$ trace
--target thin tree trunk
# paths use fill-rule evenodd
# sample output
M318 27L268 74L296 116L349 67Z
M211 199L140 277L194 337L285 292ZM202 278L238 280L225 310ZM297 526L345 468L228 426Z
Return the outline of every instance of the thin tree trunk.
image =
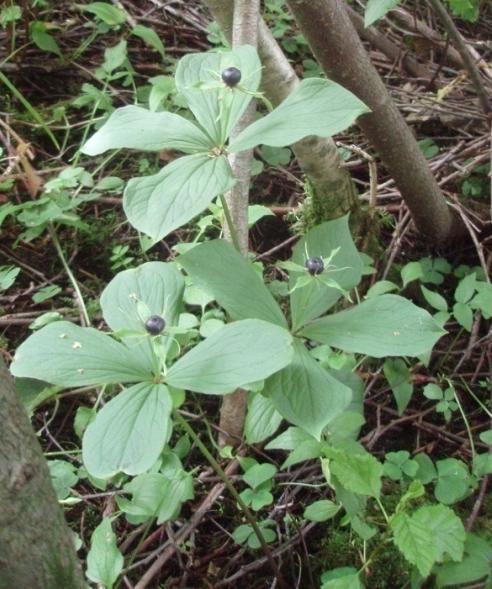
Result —
M233 229L224 223L225 235L227 239L232 240L231 229L235 231L240 250L243 255L247 255L249 242L248 237L248 214L250 175L253 158L253 149L229 155L232 170L237 181L233 188L225 197L232 221ZM220 415L220 422L221 434L219 438L219 445L239 445L242 436L246 414L247 392L238 388L234 393L224 396L222 403ZM234 5L232 35L232 48L247 44L256 47L258 38L258 24L260 4L260 0L235 0ZM231 134L232 138L237 135L254 121L256 108L256 103L253 99Z
M398 187L404 200L411 212L416 226L425 237L436 244L444 244L452 239L461 226L448 206L412 133L395 105L368 56L347 13L344 0L286 0L317 59L327 75L355 94L370 107L372 112L359 118L358 123L380 156Z
M65 522L50 480L49 472L40 447L24 410L17 397L12 380L0 357L0 572L0 589L81 589L86 586L79 565L71 533Z
M313 220L307 219L309 225L329 219L336 218L351 212L352 224L356 233L361 215L360 204L356 190L347 169L343 167L334 141L330 138L321 138L313 136L294 144L293 150L301 168L308 178L314 193ZM300 82L294 70L264 21L260 18L258 36L258 50L263 66L262 89L274 106L280 104L295 88ZM205 0L208 8L230 42L232 38L233 3L228 0Z

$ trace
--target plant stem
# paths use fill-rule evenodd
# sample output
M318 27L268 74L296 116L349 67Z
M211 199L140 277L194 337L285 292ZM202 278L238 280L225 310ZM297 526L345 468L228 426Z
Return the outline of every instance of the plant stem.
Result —
M237 232L231 215L230 210L225 197L222 193L220 196L221 203L223 208L224 214L234 247L235 247L239 253L241 250Z
M243 512L248 522L253 529L259 541L273 571L278 581L279 587L286 587L276 563L266 542L261 530L256 521L254 516L246 505L220 465L185 419L176 411L174 411L174 416L176 420L186 432L194 442L220 478L235 500Z
M49 233L62 264L76 293L82 315L87 326L90 325L90 321L83 297L76 279L69 266L65 257L53 224L49 223L48 227Z
M469 439L471 452L472 452L472 457L474 461L476 453L473 437L470 427L468 419L457 394L456 390L448 380L449 384L453 390L454 398L457 404L465 425Z

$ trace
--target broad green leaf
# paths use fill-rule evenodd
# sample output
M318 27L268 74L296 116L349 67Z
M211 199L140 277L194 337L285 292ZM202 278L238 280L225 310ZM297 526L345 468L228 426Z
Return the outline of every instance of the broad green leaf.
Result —
M282 464L281 468L283 469L308 460L321 457L322 453L323 443L310 437L310 439L304 441L295 447Z
M21 270L21 268L11 265L9 266L0 266L0 292L4 291L11 287L14 283L17 277Z
M320 500L313 503L306 508L304 512L304 518L310 520L308 521L322 522L326 521L332 518L337 514L340 509L340 505L338 505L332 501L328 500Z
M138 312L143 302L150 315L159 315L166 321L166 327L177 326L184 286L184 279L174 264L159 262L147 262L134 269L125 270L117 274L106 287L101 296L101 307L105 321L113 331L126 331L141 332L141 336L123 338L127 347L135 353L151 359L153 354L151 339L145 331L144 322L148 317L143 316ZM172 340L165 335L161 338L164 346L168 346Z
M479 437L481 441L488 445L492 445L492 429L489 429L479 434Z
M461 302L458 302L453 305L453 314L458 323L463 327L470 333L473 325L473 312L469 305Z
M289 364L292 358L292 338L286 330L267 322L255 319L246 319L228 325L196 346L173 365L167 374L167 380L171 386L211 394L225 394L249 383L266 378Z
M51 482L59 500L66 499L70 494L70 488L76 485L79 479L76 473L76 469L74 465L64 460L49 460L47 462L49 469L51 478Z
M211 157L207 154L197 154L179 158L166 166L156 175L131 179L126 188L123 201L124 209L130 223L137 229L158 241L182 225L186 224L205 209L212 200L232 187L234 180L230 166L225 156Z
M302 341L294 338L294 356L292 362L284 369L267 379L263 391L266 396L270 396L277 411L290 422L304 429L304 430L319 440L322 431L327 424L347 407L351 400L352 394L350 389L334 378L320 366L318 362L309 354Z
M110 401L96 414L96 418L89 425L84 433L82 448L84 465L92 476L99 478L110 478L120 471L132 475L143 473L155 463L171 433L171 423L169 418L172 408L172 399L166 386L149 383L140 383L125 390Z
M273 478L277 472L277 468L273 464L267 463L261 464L256 464L251 467L244 473L243 478L244 482L248 484L252 489L255 489L265 482Z
M382 295L382 294L386 294L393 291L398 290L399 287L394 283L390 281L386 280L382 280L375 283L367 292L365 298L367 299Z
M396 401L399 415L402 415L406 408L413 394L413 386L411 382L411 377L410 372L404 360L400 358L386 360L383 367L385 377L390 385Z
M288 146L310 135L328 137L346 129L353 124L358 116L369 111L365 104L349 91L334 82L317 78L310 78L302 81L280 105L265 117L259 119L250 125L234 139L229 147L229 152L236 152L250 149L260 144L277 147Z
M310 435L302 429L297 427L291 426L271 441L265 446L265 449L270 450L293 450L302 443L309 440L315 441Z
M416 261L413 261L406 264L401 270L401 276L403 284L403 287L405 287L411 282L424 277L424 270L420 262Z
M249 444L253 444L261 442L275 433L280 425L282 417L276 410L270 398L264 396L260 393L249 395L248 402L248 410L245 425L245 433L246 439Z
M377 498L380 494L381 488L381 479L383 471L383 465L379 463L375 457L369 454L352 454L338 449L330 448L326 450L327 454L330 459L330 470L337 478L339 482L345 489L361 495L365 495Z
M38 48L44 51L56 54L59 58L63 57L58 44L54 37L50 34L49 34L46 26L43 22L35 20L30 24L30 35L33 41Z
M157 151L165 149L174 149L188 153L209 151L211 145L210 141L200 128L188 120L176 114L165 112L152 112L141 107L130 105L115 110L101 128L80 148L83 153L92 156L98 155L110 149L125 148L146 151Z
M189 54L183 57L179 62L176 72L175 81L178 92L184 96L191 110L199 122L217 146L223 146L231 131L251 100L251 95L243 91L255 92L258 88L261 77L261 65L256 51L252 46L244 45L230 52ZM241 71L242 77L239 85L231 89L221 82L221 72L228 67L236 67Z
M130 33L140 38L149 46L154 49L164 58L165 52L164 46L159 36L153 29L140 24L136 24Z
M293 251L292 260L303 267L307 257L328 257L335 248L341 248L331 262L335 266L332 276L344 289L349 290L360 282L362 270L362 261L353 241L349 228L348 215L341 218L323 223L310 230L296 245ZM290 298L293 330L297 329L305 323L321 315L334 305L342 295L339 290L329 287L317 281L315 284L294 290ZM290 277L289 285L292 290L301 273L293 272Z
M138 516L157 517L158 524L174 519L179 513L182 503L193 498L193 481L191 476L183 470L178 470L170 476L159 473L148 473L138 476L125 486L125 490L132 494L132 499L118 499L118 505L127 514Z
M436 463L438 478L434 492L436 499L440 502L448 505L456 502L464 498L468 491L470 484L470 479L467 466L462 461L452 458L440 460Z
M98 18L110 26L115 26L123 24L125 21L127 16L126 12L107 2L94 2L85 6L81 6L82 10L92 13Z
M465 529L460 519L450 508L443 505L423 506L412 515L412 519L417 523L429 529L432 535L434 544L437 550L436 559L437 562L442 562L446 554L454 561L460 561L463 556L464 547L466 536Z
M421 285L421 290L424 297L428 304L432 307L438 311L446 312L448 309L448 305L444 297L443 297L438 293L432 291L426 288L425 286Z
M475 292L476 288L476 273L472 273L461 280L456 289L454 295L456 302L461 303L468 303L472 297Z
M303 336L349 352L359 353L378 358L388 356L417 356L430 350L434 345L446 332L439 327L428 312L416 306L406 299L397 295L388 294L364 301L354 308L319 319L304 327L301 333Z
M347 572L349 571L355 570L351 567L341 567L330 572L336 573L338 575L328 578L323 583L321 589L363 589L363 586L360 580L357 572L352 573ZM338 571L342 572L342 571L346 570L347 574L338 574Z
M435 570L436 576L436 584L439 589L443 587L462 585L466 585L490 575L492 568L492 546L484 539L474 534L468 533L466 538L465 547L465 555L463 559L460 563L450 562L437 566Z
M95 583L103 584L106 588L111 589L115 582L123 567L123 557L117 547L116 536L112 529L110 518L104 518L94 531L91 538L91 547L87 556L87 577Z
M91 328L82 328L66 321L59 321L50 324L30 336L17 350L11 369L13 376L34 378L67 387L146 381L153 380L151 361L143 362L141 357L135 357L131 350L108 335Z
M265 320L283 327L287 327L287 322L279 306L250 262L235 250L233 246L222 240L214 240L200 244L179 257L179 263L193 279L193 283L211 293L215 299L229 314L234 319L243 319L252 318Z
M438 553L437 545L435 539L428 522L423 523L409 516L405 513L398 513L390 520L390 526L393 532L393 539L395 544L410 563L416 566L422 576L427 577L437 559Z
M364 23L365 27L369 27L378 20L385 16L388 12L399 4L400 4L401 0L368 0L365 10L364 17Z

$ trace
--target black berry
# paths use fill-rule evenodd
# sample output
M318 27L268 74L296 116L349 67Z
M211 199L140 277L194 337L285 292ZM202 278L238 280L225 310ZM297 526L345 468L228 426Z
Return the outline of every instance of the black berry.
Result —
M324 263L322 257L313 257L306 260L305 266L308 271L310 275L317 275L321 274L324 270Z
M241 72L238 68L234 67L228 67L222 71L221 77L223 81L227 86L232 87L236 86L240 82L241 78Z
M157 315L152 315L146 320L145 324L145 328L150 335L158 335L164 330L165 326L165 320L161 316Z

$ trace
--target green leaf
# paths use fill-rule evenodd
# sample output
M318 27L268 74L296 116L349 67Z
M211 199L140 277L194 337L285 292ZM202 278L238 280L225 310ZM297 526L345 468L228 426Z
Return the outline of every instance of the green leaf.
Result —
M476 273L472 273L461 280L456 289L454 295L456 302L461 303L468 303L472 297L475 292L476 288Z
M371 454L351 454L340 449L329 448L326 453L330 459L330 470L337 478L339 482L345 489L361 495L365 495L378 498L381 490L381 479L383 471L383 466Z
M333 277L343 289L349 290L358 284L361 278L362 266L362 261L353 241L349 228L348 215L341 218L323 223L313 228L296 245L293 251L293 261L303 267L307 257L327 257L337 248L341 248L331 262L334 267ZM340 291L315 281L312 285L292 291L290 299L293 329L297 329L306 322L319 316L332 307L341 296ZM294 287L298 278L303 273L291 272L289 284L291 290Z
M401 270L401 276L404 288L411 282L423 278L424 272L421 264L417 261L413 261L406 264Z
M474 309L480 309L485 319L490 319L492 316L492 284L484 283L477 283L476 287L478 292L478 294L474 296L469 305Z
M397 295L388 294L364 301L353 308L315 321L302 329L301 335L346 351L364 354L376 358L388 356L417 356L430 350L436 342L446 332L439 327L428 312L416 306L406 299Z
M423 527L427 527L431 533L436 551L436 561L441 563L446 555L454 561L460 561L463 555L466 533L463 525L460 519L450 508L443 505L423 506L412 515L412 520Z
M470 333L473 325L473 312L469 305L461 302L458 302L453 305L453 314L458 323Z
M365 10L364 17L364 23L365 27L369 27L378 20L385 16L389 11L399 4L400 4L401 0L368 0Z
M276 410L270 398L265 397L261 393L257 393L248 396L248 410L245 425L245 433L246 439L249 444L253 444L261 442L275 433L280 425L282 417Z
M92 156L98 155L110 149L125 148L146 151L157 151L165 149L174 149L188 153L208 151L211 145L206 135L193 123L176 114L165 112L152 112L141 107L130 105L115 110L104 124L81 148L82 153Z
M436 499L440 502L449 505L461 500L467 494L470 484L469 477L469 473L466 465L462 461L452 458L441 460L436 463L438 475L438 480L434 491Z
M435 400L439 401L443 399L443 393L440 387L437 385L433 383L429 383L424 387L423 392L424 396L427 398L431 400Z
M416 566L422 576L427 577L437 559L438 551L433 535L428 522L423 523L409 516L405 513L399 512L390 520L390 526L394 535L393 539L395 544L410 563Z
M243 45L230 52L189 54L183 57L179 62L176 72L175 81L178 92L183 95L190 109L217 147L222 146L251 100L251 95L243 91L256 92L261 78L261 64L255 49L248 45ZM225 86L220 79L221 72L228 67L236 67L241 71L242 77L239 85L232 89Z
M287 327L287 322L279 306L250 262L234 249L233 246L222 240L214 240L200 244L179 257L179 262L192 278L194 283L213 295L215 300L226 310L233 319L243 319L252 318L265 320L283 327Z
M79 479L76 473L76 470L74 465L64 460L49 460L47 462L49 469L51 478L51 482L59 500L65 500L70 494L71 489L70 488L76 485Z
M369 111L368 107L352 93L334 82L318 78L310 78L302 81L277 108L266 116L257 120L240 133L232 142L229 148L230 153L250 149L259 144L277 147L282 147L290 145L310 135L328 137L346 129L353 124L358 116Z
M461 563L449 562L435 568L436 576L436 583L438 588L460 585L467 585L490 575L492 564L492 547L486 540L474 534L468 533L465 544L465 555Z
M128 58L127 48L127 44L126 40L122 40L114 46L107 48L104 53L104 61L102 66L103 70L109 74L112 74L114 71L123 66Z
M359 579L358 571L352 567L339 567L337 568L323 573L321 580L322 581L322 585L321 589L363 589L363 586Z
M131 501L119 498L118 503L121 509L130 515L152 517L157 517L158 524L174 519L179 513L182 503L193 498L193 478L183 470L179 470L168 476L160 473L148 473L140 475L124 486L132 495Z
M123 337L125 344L134 354L152 359L153 353L152 341L144 329L144 323L147 318L139 313L139 309L143 304L147 309L149 315L159 315L166 321L166 328L178 325L178 321L184 287L184 279L173 263L147 262L134 269L125 270L117 274L106 287L101 296L101 306L104 318L111 329L116 332L121 331L140 332L142 336ZM173 339L166 335L164 330L161 342L166 350Z
M365 298L368 299L397 290L399 287L394 283L390 281L386 280L382 280L375 283L367 292Z
M53 53L62 59L63 57L57 42L47 31L46 25L40 21L33 21L30 26L30 36L37 47L43 51Z
M421 290L424 297L428 304L438 311L446 312L448 309L448 305L444 297L439 294L428 289L425 286L421 285Z
M329 500L320 500L313 503L306 508L304 512L304 518L310 521L321 522L327 521L332 518L337 514L341 506Z
M284 469L299 463L316 458L322 457L322 451L323 443L310 437L311 438L302 442L294 448L287 458L282 464L281 468Z
M155 463L171 433L171 423L169 418L172 408L172 399L166 386L147 383L140 383L125 390L107 403L90 424L84 434L82 447L84 464L91 475L98 478L110 478L120 471L132 475L143 473Z
M390 385L396 401L399 415L402 415L411 399L413 392L413 386L411 383L411 377L410 372L404 360L400 358L386 360L383 368L385 377Z
M110 518L104 518L94 531L91 538L91 547L87 557L87 576L92 582L102 584L109 589L112 589L115 582L123 567L123 557L117 547L116 540L116 536L112 530Z
M157 51L161 56L164 60L165 52L164 46L159 36L153 29L140 24L136 24L130 33L140 38L149 46Z
M481 441L488 445L492 445L492 429L490 429L480 433L479 437Z
M13 375L19 377L29 377L68 387L145 381L153 379L151 360L145 361L140 357L135 357L132 351L106 334L91 328L82 328L71 323L63 321L57 321L46 326L29 337L17 350L11 369Z
M271 441L265 446L265 449L270 450L292 450L299 446L302 443L309 440L313 440L312 436L300 428L291 426Z
M319 440L322 431L329 422L346 408L351 400L352 394L349 388L334 378L326 371L320 365L309 353L302 342L296 338L294 342L294 356L292 362L283 370L266 380L263 392L266 396L270 396L275 407L280 414L290 422L300 427Z
M287 331L270 323L255 319L246 319L228 325L196 346L171 367L167 376L168 383L175 387L211 394L225 394L249 383L266 378L289 364L292 358L292 338Z
M106 2L94 2L85 6L81 6L81 9L85 11L93 14L99 19L110 26L115 26L123 24L125 21L127 16L126 12Z
M192 219L206 208L212 199L230 189L234 182L230 166L225 156L211 157L207 154L197 154L180 158L167 165L157 174L150 176L130 179L124 194L123 206L129 221L135 228L150 236L156 242Z
M12 265L10 266L0 266L0 292L6 290L12 286L21 270L20 268Z
M251 467L244 473L243 478L244 482L249 485L253 489L255 489L265 482L268 481L274 477L278 469L272 464L268 463L264 463L262 464L256 464Z

